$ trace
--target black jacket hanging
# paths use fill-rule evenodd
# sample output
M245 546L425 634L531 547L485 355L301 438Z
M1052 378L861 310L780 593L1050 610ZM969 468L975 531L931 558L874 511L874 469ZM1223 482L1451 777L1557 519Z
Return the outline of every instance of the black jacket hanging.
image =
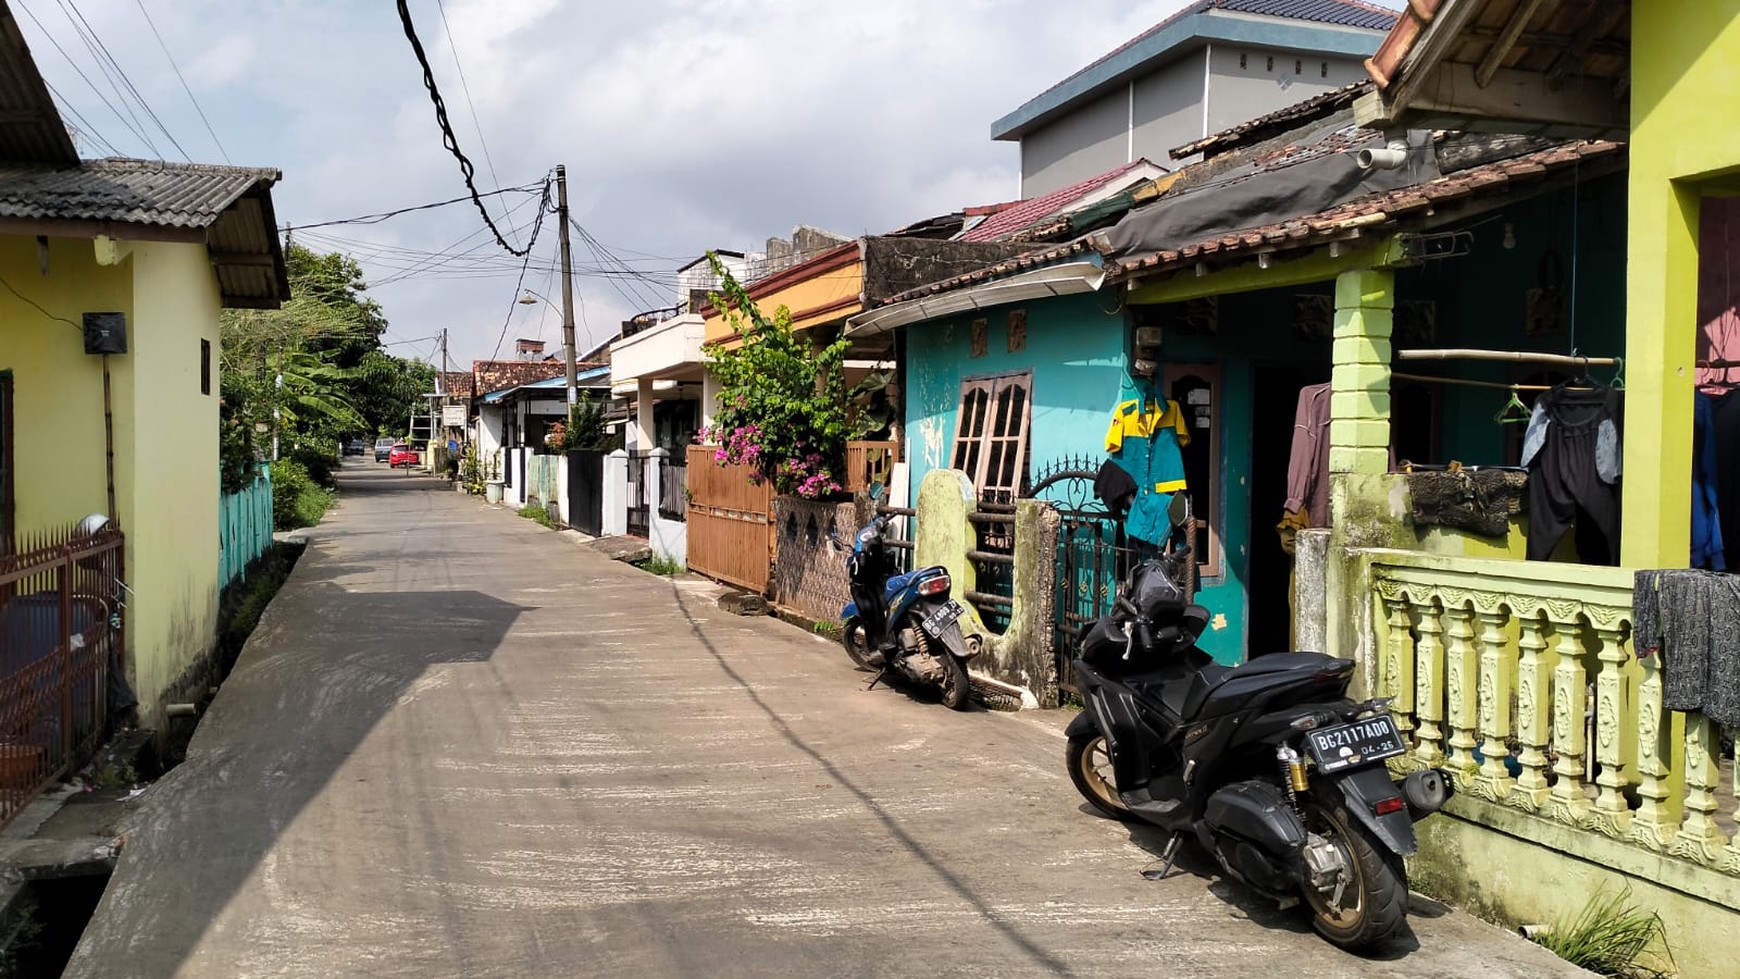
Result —
M1585 563L1615 565L1619 555L1622 392L1601 385L1587 390L1560 385L1537 399L1525 439L1522 463L1529 469L1529 500L1530 522L1527 556L1530 560L1546 560L1575 520L1578 527L1579 559Z

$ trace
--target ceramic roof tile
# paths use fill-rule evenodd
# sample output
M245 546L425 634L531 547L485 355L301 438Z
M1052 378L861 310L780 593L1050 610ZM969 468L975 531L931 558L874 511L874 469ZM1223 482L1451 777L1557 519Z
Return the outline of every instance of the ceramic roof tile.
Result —
M1072 185L1010 205L1002 206L983 221L959 235L957 239L965 241L992 241L1028 228L1063 211L1083 198L1101 189L1138 168L1153 165L1144 159L1138 159Z

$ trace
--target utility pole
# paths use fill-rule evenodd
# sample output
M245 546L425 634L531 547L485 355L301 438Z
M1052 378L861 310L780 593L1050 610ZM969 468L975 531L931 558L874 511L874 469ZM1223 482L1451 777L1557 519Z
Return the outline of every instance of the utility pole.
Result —
M573 286L567 188L565 165L557 164L556 172L562 279L564 356L566 372L566 396L570 411L577 402L576 346L576 335L573 308Z

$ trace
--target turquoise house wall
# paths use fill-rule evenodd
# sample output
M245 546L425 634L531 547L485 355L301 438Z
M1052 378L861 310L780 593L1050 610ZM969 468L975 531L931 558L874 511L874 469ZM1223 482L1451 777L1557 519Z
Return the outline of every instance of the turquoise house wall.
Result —
M1124 372L1127 316L1109 294L1033 301L916 325L907 332L906 431L913 492L929 470L949 464L963 378L1031 370L1033 377L1030 461L1037 466L1065 456L1104 457L1104 435ZM1330 353L1327 340L1303 340L1293 330L1295 294L1305 292L1330 293L1328 285L1221 298L1218 336L1166 336L1163 349L1166 362L1215 364L1221 369L1219 464L1219 525L1223 549L1220 575L1202 580L1198 598L1215 616L1216 627L1203 637L1202 648L1224 664L1243 660L1249 608L1247 586L1252 533L1268 533L1280 514L1253 516L1250 489L1253 378L1256 366L1320 365L1326 378ZM1015 307L1027 309L1026 349L1016 353L1007 352L1006 313ZM989 323L988 353L979 359L970 357L970 321L982 315Z

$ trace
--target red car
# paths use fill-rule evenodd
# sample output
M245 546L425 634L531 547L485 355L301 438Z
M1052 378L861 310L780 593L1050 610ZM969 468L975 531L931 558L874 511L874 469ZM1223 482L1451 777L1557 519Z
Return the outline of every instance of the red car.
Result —
M388 458L389 466L393 468L404 467L409 468L420 464L420 455L418 450L403 442L397 442L391 447Z

